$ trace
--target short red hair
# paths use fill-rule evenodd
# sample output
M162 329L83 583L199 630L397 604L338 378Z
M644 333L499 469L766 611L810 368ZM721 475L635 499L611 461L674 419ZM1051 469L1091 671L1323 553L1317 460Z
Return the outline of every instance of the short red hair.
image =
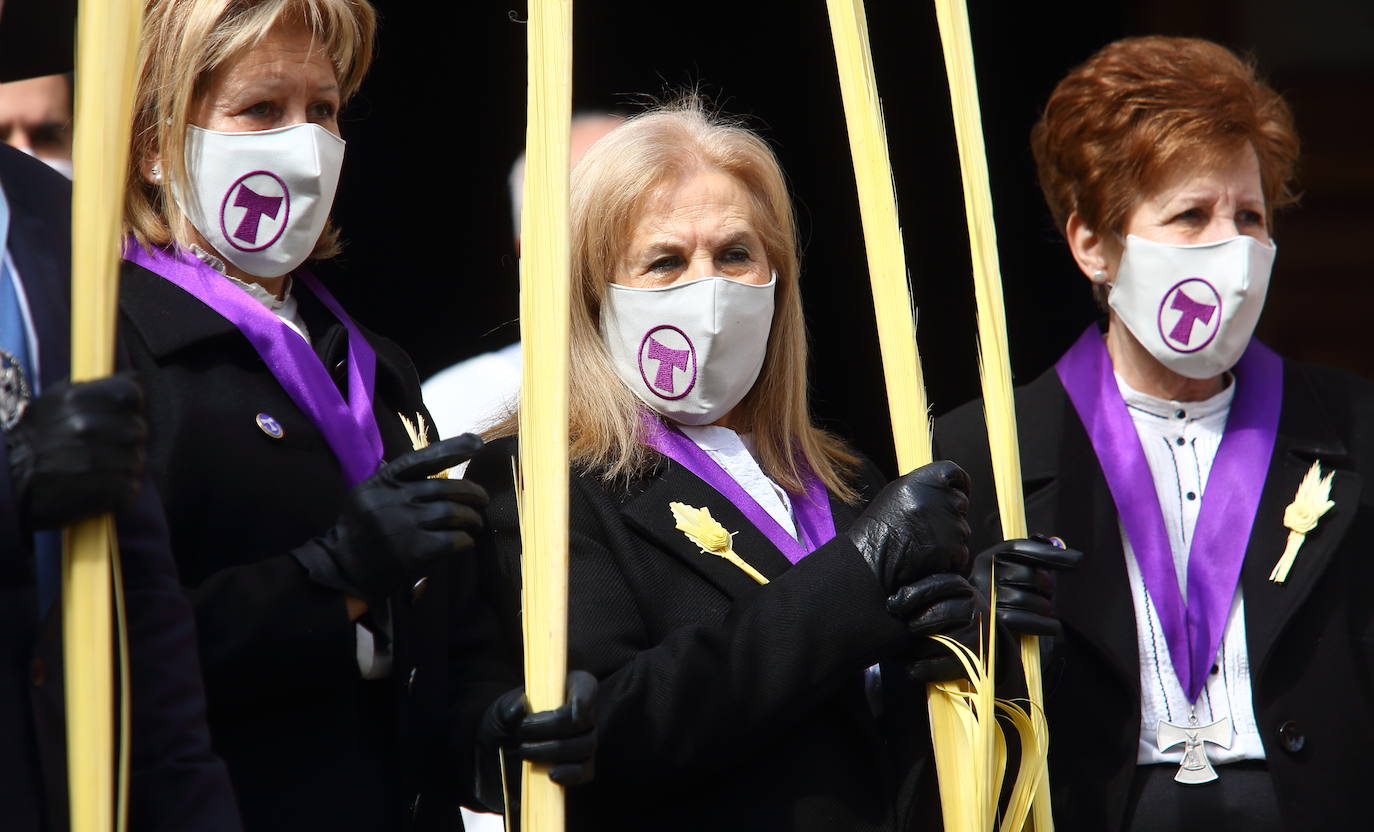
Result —
M1220 45L1201 39L1151 36L1124 39L1109 44L1071 72L1056 86L1030 136L1042 189L1061 234L1071 213L1077 212L1090 230L1120 234L1132 209L1184 164L1225 163L1249 142L1258 156L1267 214L1293 201L1298 142L1291 113L1283 99L1257 76L1254 66Z

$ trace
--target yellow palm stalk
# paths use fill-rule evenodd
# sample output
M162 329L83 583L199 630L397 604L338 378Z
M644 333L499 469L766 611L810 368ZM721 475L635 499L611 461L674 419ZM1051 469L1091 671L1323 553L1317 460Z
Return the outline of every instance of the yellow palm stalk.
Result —
M899 466L904 472L932 460L925 392L915 337L915 322L887 146L862 0L827 0L860 203L889 403ZM986 832L992 828L1005 760L997 756L1000 738L996 719L992 677L985 669L993 667L994 645L989 643L985 662L973 653L960 654L975 681L931 685L927 694L946 830L953 832Z
M900 469L905 472L932 461L928 406L917 345L915 319L880 100L877 89L862 0L827 0L856 182L896 454Z
M962 0L934 0L942 39L958 146L971 250L978 315L979 364L988 437L1003 533L1008 539L1026 536L1026 526L1006 326L990 186L979 107L972 44L966 6ZM1038 638L1022 637L1020 651L1032 704L1030 714L1038 741L1033 747L1038 755L1047 751L1048 728L1043 713ZM1042 762L1035 780L1034 820L1036 832L1048 832L1053 829L1047 773Z
M135 67L141 21L140 0L82 0L78 14L73 155L74 169L72 224L72 379L79 382L103 377L113 372L122 202L133 110ZM113 520L109 515L84 520L68 528L64 540L62 603L70 825L73 832L105 832L124 828L126 813L129 708L127 655L122 617L122 592ZM123 728L120 746L116 752L113 640L118 629L123 687L118 712ZM121 626L113 627L112 615L117 612Z
M567 637L568 521L568 411L570 256L568 203L571 103L572 0L533 0L529 6L527 159L523 201L520 312L524 362L519 412L520 437L518 490L523 547L522 594L526 693L532 710L554 709L565 697ZM522 828L534 832L558 832L564 828L564 793L548 776L548 765L522 764Z
M963 645L944 636L935 636L936 640L954 652L964 666L968 679L929 685L928 704L933 748L937 769L945 831L950 832L990 832L994 827L1002 773L1005 768L1005 745L996 722L992 679L986 670L990 665Z

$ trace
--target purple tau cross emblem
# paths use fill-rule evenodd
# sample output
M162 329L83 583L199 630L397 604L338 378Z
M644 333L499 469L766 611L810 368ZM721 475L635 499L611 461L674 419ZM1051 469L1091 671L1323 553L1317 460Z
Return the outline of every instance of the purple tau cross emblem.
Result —
M690 351L674 349L667 347L650 336L646 359L655 360L659 362L654 382L654 386L670 394L675 393L673 375L673 369L688 371Z
M274 439L281 439L284 435L284 430L278 421L273 417L266 413L258 413L255 418L256 424L265 434Z
M1191 340L1195 322L1205 325L1209 325L1217 309L1216 305L1198 302L1180 289L1175 293L1169 307L1182 313L1168 337L1186 347Z
M284 198L280 196L273 197L262 195L250 189L246 183L241 183L235 196L233 204L246 210L233 236L250 244L256 244L259 230L260 220L264 215L271 219L276 219Z
M1175 778L1176 782L1187 784L1199 784L1216 780L1218 776L1206 753L1204 743L1210 743L1228 749L1232 741L1232 724L1229 716L1205 725L1199 725L1195 713L1190 716L1188 726L1182 726L1160 720L1157 729L1157 742L1160 750L1165 751L1179 744L1184 744L1184 756Z

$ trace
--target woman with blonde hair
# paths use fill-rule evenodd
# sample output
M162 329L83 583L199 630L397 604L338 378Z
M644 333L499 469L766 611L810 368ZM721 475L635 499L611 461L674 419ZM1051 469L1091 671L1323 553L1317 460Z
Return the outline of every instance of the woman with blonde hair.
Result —
M473 801L473 739L481 714L515 679L488 636L493 628L475 586L471 548L487 495L471 481L441 477L482 444L470 434L414 450L428 422L413 364L399 348L358 325L303 264L336 253L339 239L328 218L343 159L339 109L356 92L371 61L376 17L366 0L147 0L125 218L129 234L119 302L133 363L146 385L151 433L149 467L167 506L173 551L195 606L214 746L228 764L248 829L460 829L458 802ZM519 739L524 709L506 706L496 723L498 741Z
M794 218L782 171L762 138L689 100L638 115L593 145L572 173L573 316L572 320L570 660L599 678L597 783L569 796L569 825L575 829L890 830L936 816L920 681L957 675L925 635L968 629L976 606L960 573L967 563L966 478L951 462L925 466L884 488L881 475L837 438L815 427L807 406L805 341ZM493 485L488 530L478 546L502 576L506 621L518 627L519 532L510 475L516 425L513 417L492 430L498 438L474 459L469 473ZM888 660L899 672L882 673L877 665Z
M1351 829L1367 826L1368 749L1374 741L1370 704L1374 637L1370 599L1374 513L1361 482L1368 475L1374 391L1367 381L1282 358L1254 337L1275 260L1274 212L1293 201L1298 142L1290 108L1249 63L1218 44L1192 38L1140 37L1111 43L1069 72L1052 93L1030 137L1046 202L1080 272L1103 307L1104 321L1089 327L1055 366L1017 392L1028 520L1058 532L1087 552L1081 567L1060 580L1054 601L1063 636L1046 644L1045 673L1056 825L1062 830ZM941 449L966 463L975 477L991 474L975 402L944 417L936 427ZM973 500L974 537L997 537L996 507L990 495Z

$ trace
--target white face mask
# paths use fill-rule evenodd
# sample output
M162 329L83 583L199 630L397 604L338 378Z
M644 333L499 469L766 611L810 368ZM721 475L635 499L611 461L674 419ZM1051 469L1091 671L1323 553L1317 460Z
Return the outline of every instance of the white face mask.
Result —
M1127 239L1117 278L1108 294L1108 303L1136 339L1159 361L1175 373L1194 379L1211 379L1233 367L1249 344L1264 304L1277 246L1243 235L1221 241L1195 245L1177 245L1154 242L1130 234Z
M312 252L326 224L338 183L346 142L316 124L304 123L261 132L226 133L189 126L186 138L186 161L191 191L189 195L174 187L173 196L193 225L223 258L251 275L276 278L298 267Z
M776 275L765 285L753 285L721 277L709 277L658 289L640 289L610 283L601 316L601 332L621 380L650 408L677 422L689 425L712 424L732 409L751 390L764 362L771 325Z

